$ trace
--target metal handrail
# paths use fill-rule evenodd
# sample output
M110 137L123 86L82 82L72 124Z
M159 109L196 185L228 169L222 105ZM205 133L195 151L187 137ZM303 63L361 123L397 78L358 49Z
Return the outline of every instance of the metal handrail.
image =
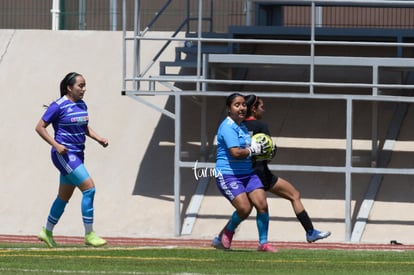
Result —
M151 61L142 72L140 72L139 76L142 76L146 74L156 62L158 59L173 40L180 32L183 27L187 24L188 19L185 19L180 25L175 32L171 35L171 39L168 39L167 41L155 55L152 59Z
M189 29L188 23L193 20L198 19L189 17L189 0L187 0L187 16L177 28L174 32L169 39L162 39L162 41L167 40L165 43L152 59L150 63L139 74L140 77L146 74L156 62L158 59L171 43L173 41L175 41L175 37L180 33L185 25L187 25L187 33ZM133 40L137 39L140 40L145 40L144 36L151 27L165 11L168 7L171 4L172 0L168 0L168 1L151 21L143 31L138 36L134 36ZM212 31L212 14L209 18L201 20L210 20L210 31ZM124 38L127 40L130 40L129 36ZM188 39L191 40L193 39Z
M168 0L160 10L155 16L147 25L141 33L142 36L146 35L145 34L153 25L158 19L165 11L171 3L172 1L173 0Z
M191 76L157 76L145 77L141 74L130 77L124 78L124 82L131 81L148 81L150 87L155 87L155 82L163 83L170 82L189 82L196 83L197 87L202 84L203 89L189 90L182 91L178 89L168 91L124 89L123 94L136 98L140 98L141 102L148 105L142 97L136 95L165 95L174 97L175 107L175 115L162 109L163 113L174 119L174 126L176 130L174 134L175 147L174 152L174 190L175 212L175 234L180 235L181 220L180 203L180 167L192 167L193 163L182 161L180 157L181 147L181 96L200 96L204 97L215 96L226 96L234 91L207 90L207 84L233 84L256 85L292 85L309 87L309 92L299 93L282 92L278 93L260 92L260 97L277 98L287 98L333 100L341 100L346 102L346 123L345 127L346 137L345 164L340 166L275 165L270 167L290 171L315 171L345 174L345 235L346 241L351 240L352 224L351 206L352 198L351 188L352 184L351 176L356 173L367 174L395 174L404 173L408 175L414 174L414 169L404 168L380 168L352 167L352 143L353 103L357 101L383 102L393 102L414 103L414 98L408 93L403 96L388 96L378 93L378 89L414 89L414 85L384 84L378 84L378 67L387 67L387 64L355 64L362 66L371 67L373 71L372 83L360 83L316 82L311 75L310 80L305 82L279 81L227 80L209 79L207 74L208 68L208 55L197 59L197 75ZM246 39L203 38L199 29L198 37L184 38L172 37L168 38L142 37L137 36L125 37L125 40L168 40L168 44L173 41L196 41L198 45L198 57L200 53L200 44L206 42L276 44L309 45L313 50L307 55L296 57L307 59L305 66L310 66L312 73L315 66L324 65L319 62L322 58L333 58L329 57L315 56L314 45L343 45L399 47L414 47L414 43L386 42L315 41L315 15L314 10L317 5L328 4L393 5L409 6L414 7L414 1L384 1L334 0L328 1L306 0L298 1L278 0L277 4L291 3L296 2L302 5L307 4L312 6L311 27L310 39L305 41L286 40ZM329 94L313 93L313 87L336 87L369 88L373 90L371 94ZM412 59L400 58L393 58L394 66L408 68L414 68L413 64L403 64L404 59L411 63ZM214 163L202 162L203 165L213 167ZM376 141L377 137L373 128L372 139ZM204 69L203 74L199 75L200 68ZM201 21L201 16L199 16L199 27ZM339 61L338 66L344 66Z

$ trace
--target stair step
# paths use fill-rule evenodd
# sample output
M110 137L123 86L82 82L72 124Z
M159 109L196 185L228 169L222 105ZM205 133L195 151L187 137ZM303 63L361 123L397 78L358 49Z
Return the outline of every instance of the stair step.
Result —
M208 54L212 53L213 54L221 54L230 53L231 49L229 45L202 45L201 49L201 53L204 54ZM181 55L182 53L189 55L195 55L198 53L198 49L197 45L192 45L194 46L186 47L176 47L175 52L176 50L176 58L175 56L176 61L181 60L183 60Z
M177 67L192 68L196 68L197 66L197 62L196 60L192 61L185 61L179 60L177 61L162 61L159 63L160 71L160 75L166 75L166 67Z

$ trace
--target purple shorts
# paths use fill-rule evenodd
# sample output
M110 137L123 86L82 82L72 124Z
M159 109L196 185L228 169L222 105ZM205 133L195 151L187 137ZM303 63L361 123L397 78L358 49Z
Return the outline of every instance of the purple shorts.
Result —
M249 193L257 189L262 189L263 185L259 178L256 174L240 175L221 175L221 174L216 177L216 182L217 186L220 191L230 202L240 194L243 193Z
M85 167L83 163L83 154L75 154L70 152L62 155L56 152L57 151L52 151L51 156L53 162L55 166L61 173L60 178L60 184L72 184L78 186L84 181L90 177L88 172Z

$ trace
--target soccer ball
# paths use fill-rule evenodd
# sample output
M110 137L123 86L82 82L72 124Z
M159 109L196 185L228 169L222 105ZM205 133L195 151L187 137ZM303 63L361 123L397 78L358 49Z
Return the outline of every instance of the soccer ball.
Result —
M256 140L255 141L263 146L268 148L266 153L261 155L257 155L255 156L255 160L259 161L264 160L270 160L273 158L274 154L273 149L274 151L274 145L272 140L270 136L266 134L262 133L258 133L252 136L252 140Z

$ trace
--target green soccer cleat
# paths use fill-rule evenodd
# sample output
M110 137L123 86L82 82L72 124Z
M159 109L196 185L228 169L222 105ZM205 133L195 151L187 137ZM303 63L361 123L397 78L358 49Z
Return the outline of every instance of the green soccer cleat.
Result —
M53 234L52 232L43 227L41 231L38 235L38 239L44 242L48 245L48 247L52 248L57 246L56 242L54 241Z
M86 245L90 245L96 247L102 246L106 244L107 243L106 240L103 239L99 237L96 233L92 231L92 232L89 233L85 235L85 243Z

